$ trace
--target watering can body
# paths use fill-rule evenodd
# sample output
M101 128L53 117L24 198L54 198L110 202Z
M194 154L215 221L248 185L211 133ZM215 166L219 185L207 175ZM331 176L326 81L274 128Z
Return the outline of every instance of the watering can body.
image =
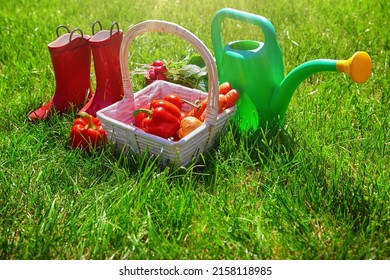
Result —
M235 119L242 131L255 131L260 127L265 128L283 125L285 115L290 101L295 90L303 80L315 73L322 71L336 71L346 73L357 83L363 83L368 79L371 73L372 65L370 56L365 52L357 52L347 60L318 59L305 62L294 69L284 77L283 59L281 50L277 42L275 30L270 21L265 17L229 8L225 8L218 11L213 18L211 29L212 40L220 83L229 82L242 94L237 105L238 109ZM231 42L223 46L221 35L221 24L227 18L255 25L261 29L264 35L264 42L245 40Z
M284 77L284 71L282 53L276 39L276 34L273 26L267 18L260 16L232 9L226 8L221 10L214 16L212 24L212 40L215 53L219 79L221 83L227 81L231 83L233 87L240 91L241 97L237 105L238 109L237 119L242 130L255 130L260 126L265 126L270 117L270 104L274 93L281 83ZM228 18L256 25L264 32L264 42L249 40L240 40L227 43L224 47L222 44L221 31L220 29L224 18Z

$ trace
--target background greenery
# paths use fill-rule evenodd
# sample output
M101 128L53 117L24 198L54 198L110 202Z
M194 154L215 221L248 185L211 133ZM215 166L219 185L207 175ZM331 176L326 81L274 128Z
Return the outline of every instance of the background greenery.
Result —
M89 1L24 0L20 1L1 1L0 14L0 259L386 259L390 258L389 147L389 22L390 2L383 0L320 0L232 1ZM358 50L368 51L373 61L373 73L368 82L359 86L340 73L320 73L308 78L295 92L286 116L286 125L276 137L262 134L256 139L240 134L234 124L230 125L216 147L204 156L206 162L180 169L162 168L155 161L115 153L113 144L90 155L68 148L69 129L76 114L54 116L47 121L30 125L26 118L27 113L49 100L55 89L53 70L46 45L55 39L55 28L62 23L90 34L92 21L99 19L107 29L116 20L125 32L131 24L150 19L163 19L179 24L193 32L212 50L210 31L211 20L216 11L224 7L231 7L268 17L274 25L283 54L286 73L307 60L319 58L346 59ZM180 39L163 39L159 42L137 41L133 61L146 63L159 58L179 58L186 50ZM262 33L252 26L227 21L222 33L226 42L242 38L262 40Z

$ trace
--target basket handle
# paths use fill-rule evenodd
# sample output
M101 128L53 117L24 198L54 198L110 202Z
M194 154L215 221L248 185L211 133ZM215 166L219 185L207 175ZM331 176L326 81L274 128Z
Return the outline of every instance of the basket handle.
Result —
M206 46L201 40L188 30L176 24L170 22L158 20L147 20L130 27L123 38L120 50L120 64L125 98L131 98L134 104L134 95L132 83L128 65L128 58L130 43L133 42L136 37L147 32L162 32L177 35L191 44L192 44L204 60L208 74L208 101L205 122L213 125L216 123L218 112L218 100L219 96L218 85L218 78L215 60Z

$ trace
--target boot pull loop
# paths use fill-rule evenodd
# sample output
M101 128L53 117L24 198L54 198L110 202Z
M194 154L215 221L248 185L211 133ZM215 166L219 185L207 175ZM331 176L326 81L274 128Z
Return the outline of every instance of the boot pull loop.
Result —
M95 35L95 30L94 29L96 24L98 24L100 28L100 31L103 30L102 23L101 25L100 21L96 20L92 25L92 34Z
M70 34L69 38L69 42L71 42L72 38L74 32L79 31L81 36L81 38L83 38L83 34L84 35L81 29L79 28L75 28Z
M59 33L59 29L61 28L65 28L69 34L70 32L70 28L69 30L68 26L64 25L59 25L56 29L57 38L58 37L60 37Z
M112 23L110 30L110 37L112 37L113 31L113 27L116 25L118 33L119 31L120 33L120 30L118 22L117 23L116 21Z

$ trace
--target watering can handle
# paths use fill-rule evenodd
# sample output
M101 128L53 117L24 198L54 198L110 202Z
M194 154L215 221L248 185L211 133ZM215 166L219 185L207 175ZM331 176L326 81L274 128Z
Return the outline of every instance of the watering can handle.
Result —
M221 25L224 19L228 18L245 22L256 25L261 28L264 34L265 44L271 47L278 47L276 35L275 30L271 22L265 17L238 10L230 8L223 8L216 13L213 18L211 27L211 31L212 39L215 55L217 60L221 58L223 49L220 28L221 30Z

